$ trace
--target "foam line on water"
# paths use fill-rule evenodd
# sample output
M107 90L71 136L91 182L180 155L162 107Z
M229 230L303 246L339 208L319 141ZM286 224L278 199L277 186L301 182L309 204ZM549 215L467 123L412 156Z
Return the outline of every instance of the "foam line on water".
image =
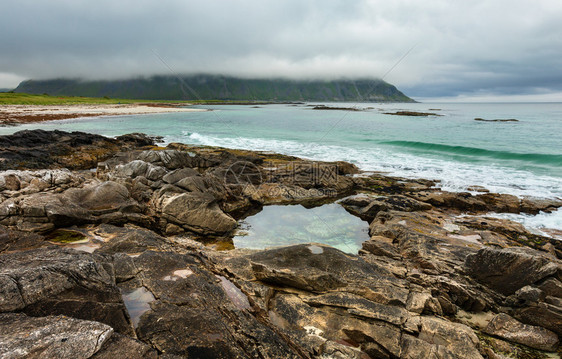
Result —
M520 223L532 232L542 235L552 237L550 233L543 231L546 229L553 229L562 231L562 208L550 213L541 212L537 215L504 213L493 213L487 214L491 217L513 220Z

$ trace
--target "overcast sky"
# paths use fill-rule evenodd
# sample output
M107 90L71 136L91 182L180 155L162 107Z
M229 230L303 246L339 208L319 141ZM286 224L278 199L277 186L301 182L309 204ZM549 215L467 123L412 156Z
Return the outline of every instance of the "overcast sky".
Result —
M60 77L78 77L100 79L171 73L161 59L174 71L180 73L204 72L251 77L330 78L382 77L410 96L419 99L451 97L458 99L508 98L562 101L562 0L475 0L471 1L441 0L371 0L354 1L322 0L316 1L294 0L273 1L261 0L233 1L141 0L102 0L90 1L68 0L2 0L0 15L0 88L14 88L21 80Z

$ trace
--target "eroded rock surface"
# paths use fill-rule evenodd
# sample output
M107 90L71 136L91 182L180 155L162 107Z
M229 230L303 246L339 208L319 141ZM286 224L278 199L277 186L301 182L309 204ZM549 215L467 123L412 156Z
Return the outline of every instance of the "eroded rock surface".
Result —
M22 311L30 315L39 316L62 314L82 319L99 321L110 325L118 332L130 334L132 329L119 291L116 285L113 267L109 258L70 249L55 247L49 247L2 254L0 256L0 312L7 312Z
M5 170L0 175L0 356L9 358L25 356L104 358L494 358L509 354L530 359L557 350L562 329L562 284L560 275L562 247L558 241L531 233L517 223L487 216L488 212L532 213L555 210L562 202L486 193L452 193L436 190L434 182L361 174L355 166L344 162L320 163L276 154L174 144L158 149L147 136L135 134L113 139L79 133L33 131L2 137L0 155ZM350 213L368 222L370 238L357 254L347 254L326 245L313 243L255 251L245 250L216 251L199 242L214 239L226 244L240 217L269 204L301 204L310 206L344 197L339 203ZM53 240L53 230L62 230L85 237L77 243ZM60 149L49 141L60 141Z
M76 319L60 315L56 316L32 317L19 313L1 313L0 318L0 357L5 358L95 358L99 359L106 358L127 358L134 359L149 358L154 359L158 358L157 352L149 346L137 340L114 332L110 326L97 322Z
M512 318L508 315L503 313L494 317L489 323L485 330L486 333L540 350L554 351L558 347L559 341L558 337L555 333L543 328L523 324Z

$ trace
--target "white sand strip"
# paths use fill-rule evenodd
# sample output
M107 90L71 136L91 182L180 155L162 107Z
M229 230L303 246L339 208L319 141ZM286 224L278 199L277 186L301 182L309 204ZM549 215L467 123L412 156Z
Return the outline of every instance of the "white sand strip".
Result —
M96 115L102 116L105 115L122 115L145 114L157 113L178 112L184 112L207 111L206 109L198 109L183 107L176 107L164 105L162 106L154 105L132 104L124 104L84 105L80 104L78 105L5 105L0 106L0 114L11 114L16 116L37 115L44 115L42 114L55 115L88 114L89 116Z

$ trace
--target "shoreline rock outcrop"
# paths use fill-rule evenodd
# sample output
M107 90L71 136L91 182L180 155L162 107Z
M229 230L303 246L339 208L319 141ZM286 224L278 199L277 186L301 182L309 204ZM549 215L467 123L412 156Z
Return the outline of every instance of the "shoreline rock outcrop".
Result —
M147 136L137 134L111 139L80 133L33 131L0 138L0 161L7 170L0 173L0 357L45 356L67 358L448 358L496 358L509 354L524 358L541 358L559 350L559 337L562 333L562 245L557 240L528 232L523 226L508 220L487 217L488 212L529 213L556 210L562 203L488 193L447 193L435 188L435 182L363 174L354 166L344 162L320 163L277 154L178 144L160 148ZM203 243L211 241L228 244L239 219L270 204L300 204L312 206L336 202L369 224L369 237L357 254L348 254L321 243L309 243L259 250L235 249L220 251ZM69 155L65 146L72 144L82 152ZM62 140L61 149L48 141Z

